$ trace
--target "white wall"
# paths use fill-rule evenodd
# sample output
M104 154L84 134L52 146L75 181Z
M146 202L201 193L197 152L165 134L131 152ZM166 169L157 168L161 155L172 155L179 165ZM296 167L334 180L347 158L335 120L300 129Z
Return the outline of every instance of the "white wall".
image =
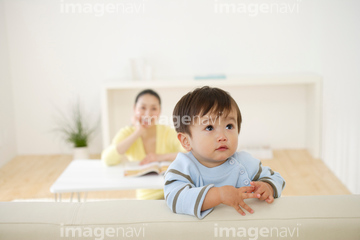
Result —
M9 52L7 38L6 33L5 14L4 1L0 0L0 166L4 164L13 158L16 154L15 127L15 123L13 100L11 77L9 67Z
M360 7L360 1L346 1L322 1L318 9L326 7L326 11L319 11L320 15L321 45L320 49L321 59L321 67L320 71L324 78L323 124L324 130L323 158L325 162L350 190L354 193L360 193L360 176L358 173L360 169L360 129L359 125L360 121L360 70L359 66L360 60L360 32L359 28L360 16L358 10Z
M153 68L155 79L191 78L195 74L211 73L242 74L312 72L316 71L317 59L314 47L311 3L306 2L299 4L299 12L295 14L268 13L254 17L242 13L220 14L214 13L214 2L204 1L115 1L127 4L144 4L143 12L138 14L121 12L117 13L106 13L102 16L86 13L66 13L64 5L68 1L48 1L44 0L30 1L6 1L9 45L14 92L18 146L19 154L46 154L66 152L71 148L63 146L61 141L50 131L53 127L54 104L65 111L67 103L79 96L95 113L99 113L100 97L100 88L103 82L112 77L128 77L128 62L130 57L145 57ZM91 146L93 152L101 152L100 133ZM74 3L84 4L84 1L70 1ZM100 1L106 4L115 3L110 1Z
M360 192L359 188L351 185L350 181L360 182L354 169L359 169L358 136L360 118L357 111L359 98L356 94L360 75L357 64L359 63L358 32L356 25L360 20L355 10L360 8L358 1L313 1L309 0L277 1L227 1L223 0L175 1L148 0L122 1L91 1L5 0L6 14L6 21L15 109L17 146L19 154L49 154L70 152L70 147L66 146L50 131L53 127L54 104L65 111L68 103L79 97L93 113L100 114L100 87L109 78L129 78L129 57L144 57L153 68L155 79L168 79L189 78L196 74L213 73L225 73L230 75L280 73L314 72L324 76L324 160L353 192ZM281 3L289 8L269 13L254 13L253 3L270 3ZM101 7L113 3L121 3L128 7L135 6L140 7L138 14L128 8L127 12L120 11L116 13L107 12L100 14ZM239 12L224 14L217 13L219 4L226 3L245 4L247 13ZM347 160L350 164L348 177L338 173L337 167ZM81 4L83 12L78 9L72 13L66 13L65 3ZM343 135L350 141L349 145L342 145L334 140L335 131ZM91 145L93 152L101 152L101 133ZM335 157L334 152L341 153L341 157Z

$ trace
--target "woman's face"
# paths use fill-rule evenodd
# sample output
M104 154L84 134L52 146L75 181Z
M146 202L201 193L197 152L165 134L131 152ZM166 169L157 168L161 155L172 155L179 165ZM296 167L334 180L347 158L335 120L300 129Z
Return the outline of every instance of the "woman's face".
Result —
M137 102L134 107L134 112L136 120L140 122L140 124L145 125L152 125L156 124L157 120L160 115L160 104L158 99L154 96L150 94L145 94L140 97L139 97Z

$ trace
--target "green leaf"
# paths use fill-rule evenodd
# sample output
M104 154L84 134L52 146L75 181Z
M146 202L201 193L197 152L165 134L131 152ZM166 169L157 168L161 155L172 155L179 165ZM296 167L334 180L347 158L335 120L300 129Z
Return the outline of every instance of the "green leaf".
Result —
M54 129L54 132L57 132L61 134L67 142L72 143L74 147L86 147L94 134L99 124L98 120L92 127L88 127L82 111L81 112L81 107L79 102L73 107L69 119L60 109L56 109L58 113L58 117L56 121L57 128Z

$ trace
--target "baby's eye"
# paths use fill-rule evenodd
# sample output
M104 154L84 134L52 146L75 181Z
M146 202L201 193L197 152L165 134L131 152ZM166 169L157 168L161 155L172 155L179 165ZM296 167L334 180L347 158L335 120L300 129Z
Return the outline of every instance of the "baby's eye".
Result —
M214 129L213 126L210 125L206 127L205 130L210 131L212 131Z
M228 124L226 127L226 129L233 129L234 128L233 124Z

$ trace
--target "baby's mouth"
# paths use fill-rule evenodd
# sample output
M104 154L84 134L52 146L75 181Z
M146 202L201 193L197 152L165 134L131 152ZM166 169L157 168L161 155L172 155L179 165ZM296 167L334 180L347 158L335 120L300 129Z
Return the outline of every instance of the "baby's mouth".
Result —
M221 151L224 151L228 149L228 147L226 146L220 146L220 147L215 150Z

